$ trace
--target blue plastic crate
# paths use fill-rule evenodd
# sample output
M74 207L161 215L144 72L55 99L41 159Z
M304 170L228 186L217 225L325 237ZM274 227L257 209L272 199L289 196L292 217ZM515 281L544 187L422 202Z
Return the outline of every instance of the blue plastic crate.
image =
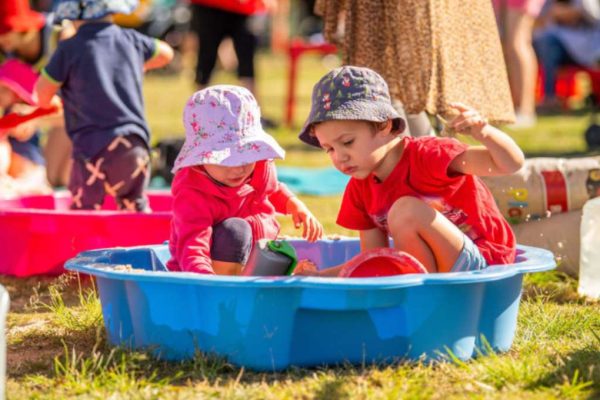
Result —
M262 277L212 276L166 271L165 264L170 254L166 245L88 251L67 262L65 268L96 276L109 342L135 349L151 349L160 357L168 359L192 358L197 350L226 357L231 363L257 370L278 370L293 366L314 366L347 362L355 364L386 363L403 359L438 358L451 352L464 361L475 355L483 337L495 351L508 351L514 338L524 273L548 270L555 267L553 254L546 250L520 245L516 264L493 266L483 271L436 274L419 274L374 278ZM322 266L331 266L347 260L359 251L359 241L355 239L325 240L312 244L302 241L291 241L301 258L310 258ZM134 270L124 270L117 266L129 263Z

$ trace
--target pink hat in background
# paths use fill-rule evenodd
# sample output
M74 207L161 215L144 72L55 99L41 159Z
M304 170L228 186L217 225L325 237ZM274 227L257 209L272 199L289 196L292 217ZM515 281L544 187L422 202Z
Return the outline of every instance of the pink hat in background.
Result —
M7 86L10 89L21 99L25 102L31 105L35 105L36 102L33 96L34 88L38 75L31 66L16 59L9 59L0 65L0 84Z
M260 122L260 109L253 95L246 88L230 85L215 85L199 91L193 94L187 102L183 114L183 121L186 133L185 142L174 164L173 173L184 167L206 164L211 164L234 167L269 159L284 158L285 152L272 136L266 133L263 129Z

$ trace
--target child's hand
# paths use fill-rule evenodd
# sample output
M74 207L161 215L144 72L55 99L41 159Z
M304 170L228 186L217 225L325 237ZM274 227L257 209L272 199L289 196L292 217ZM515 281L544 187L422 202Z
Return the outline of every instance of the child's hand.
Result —
M293 275L308 276L317 276L319 275L318 270L315 264L311 261L307 259L302 259L304 260L300 260L294 270Z
M36 132L38 127L36 121L30 121L23 123L8 131L9 135L14 138L21 142L29 140Z
M487 120L476 110L468 106L461 103L450 103L449 106L459 114L448 123L449 128L459 133L471 136L477 140L481 140L483 136L482 132L488 124Z
M58 114L63 112L63 103L61 99L59 97L55 95L52 99L50 103L50 107L52 107L56 108L56 113L54 114Z
M302 201L295 197L293 197L288 200L286 208L288 214L290 214L294 223L295 228L303 227L302 237L310 242L313 242L319 239L323 236L323 228L319 221L315 218Z

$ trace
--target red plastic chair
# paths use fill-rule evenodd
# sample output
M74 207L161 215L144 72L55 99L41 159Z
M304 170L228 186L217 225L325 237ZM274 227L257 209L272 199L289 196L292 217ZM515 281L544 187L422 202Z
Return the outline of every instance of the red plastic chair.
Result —
M567 100L571 97L580 95L576 82L576 74L582 72L588 74L591 82L591 89L597 104L600 104L600 69L592 69L575 65L571 65L560 69L557 76L556 87L555 85L557 97L561 99L565 109L567 106ZM543 100L544 96L544 90L543 86L544 82L544 76L543 71L540 67L538 75L538 79L536 93L536 98L538 102Z
M286 110L285 123L289 126L291 126L293 122L293 116L295 105L296 86L297 74L297 64L300 57L307 52L316 52L324 55L337 53L337 49L335 45L328 43L314 44L308 43L300 39L294 39L290 41L288 52L289 57L288 88L288 92L286 104Z

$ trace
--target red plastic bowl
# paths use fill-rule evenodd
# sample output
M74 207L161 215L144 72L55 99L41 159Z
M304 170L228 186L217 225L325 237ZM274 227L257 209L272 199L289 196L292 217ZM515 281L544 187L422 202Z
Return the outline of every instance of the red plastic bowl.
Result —
M34 275L57 275L64 272L63 265L65 261L75 256L81 251L109 247L145 245L163 243L169 236L172 205L172 197L169 191L150 191L148 195L152 213L136 213L117 211L113 198L107 198L102 211L77 211L69 210L70 196L69 192L61 192L51 195L28 196L6 200L0 200L0 249L0 274L12 275L22 277Z
M377 248L362 252L349 260L344 268L340 271L339 276L352 278L371 277L378 277L399 275L417 273L427 273L427 271L419 261L408 253L402 252L389 248Z

